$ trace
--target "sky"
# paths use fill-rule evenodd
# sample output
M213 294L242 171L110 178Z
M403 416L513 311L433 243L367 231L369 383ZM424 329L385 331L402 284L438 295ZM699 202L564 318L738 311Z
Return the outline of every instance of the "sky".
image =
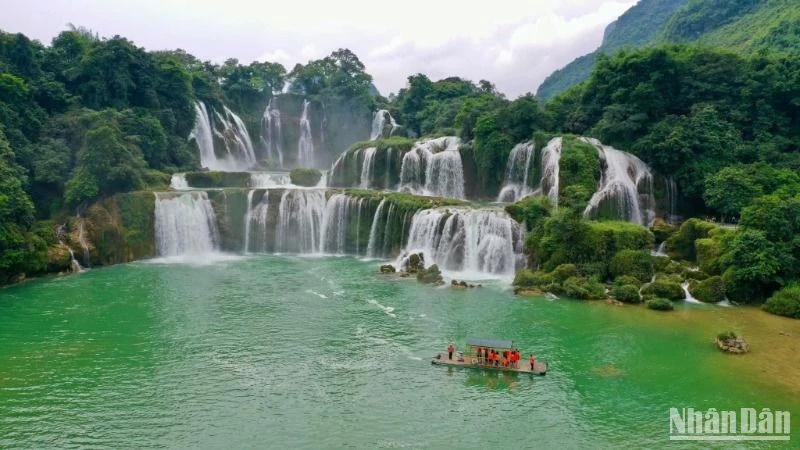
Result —
M9 32L21 32L46 44L70 23L91 29L102 37L123 36L149 50L182 48L201 59L220 63L233 57L245 64L255 60L279 62L289 70L296 64L323 57L340 48L349 48L359 56L382 94L387 95L404 87L409 74L424 73L434 80L452 76L459 76L476 81L487 79L510 98L534 91L550 73L598 47L606 26L634 4L637 0L459 0L354 1L350 0L255 1L239 0L0 0L0 29Z

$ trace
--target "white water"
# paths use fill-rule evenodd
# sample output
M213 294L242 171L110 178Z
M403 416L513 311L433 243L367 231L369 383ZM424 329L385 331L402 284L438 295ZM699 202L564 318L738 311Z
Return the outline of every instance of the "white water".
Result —
M532 194L533 190L529 183L529 175L535 149L534 143L529 141L524 143L517 144L512 150L509 156L506 168L506 172L504 186L498 196L497 202L514 202L524 197Z
M377 150L374 146L363 150L364 158L361 169L360 186L362 188L367 188L371 187L371 182L374 174L375 166L375 155Z
M443 270L472 273L490 274L509 277L513 276L518 265L522 260L522 242L524 231L521 226L500 210L491 209L440 208L420 211L413 216L407 246L397 265L402 266L402 261L407 254L422 252L427 266L435 263Z
M252 172L250 175L250 187L255 189L264 188L269 188L285 186L290 186L290 178L288 173L284 172Z
M300 135L298 143L298 165L309 168L314 167L314 155L315 151L312 134L310 120L308 116L310 103L308 100L304 100L303 110L300 122Z
M391 137L399 127L395 120L388 111L383 109L375 112L372 123L370 140L374 140ZM387 120L390 125L390 131L386 133L386 128Z
M560 136L551 140L542 152L542 160L541 162L542 174L540 186L543 193L548 196L552 205L557 207L558 203L560 185L559 181L560 173L560 162L563 140Z
M210 201L205 192L189 192L180 194L160 193L155 193L155 232L158 255L170 257L187 256L214 252L217 248L218 234L215 215Z
M267 151L267 156L270 161L277 161L280 168L284 168L282 147L281 112L274 103L275 97L273 96L270 100L262 116L261 127L261 141Z
M379 221L381 215L386 202L384 197L379 204L373 217L368 240L368 245L366 253L367 257L376 257L375 249L377 242L377 229Z
M201 166L214 170L219 170L218 160L215 154L214 149L211 119L209 115L205 103L197 101L194 105L196 116L194 128L189 137L190 140L194 139L199 147Z
M346 250L348 225L351 219L350 211L353 205L359 205L361 200L342 194L335 194L328 199L324 212L322 222L319 252L327 254L345 254Z
M688 303L701 304L702 304L702 302L693 297L689 290L689 283L690 282L686 281L681 284L681 286L685 294L685 298L684 301Z
M326 205L325 192L317 190L305 190L295 189L293 190L286 190L282 196L279 207L277 231L276 248L277 252L300 253L313 253L318 252L321 226Z
M213 117L209 114L205 104L201 102L195 102L196 117L195 126L188 139L195 139L200 151L201 166L215 171L228 171L245 170L256 164L256 158L253 146L246 127L238 115L223 105L223 114L213 110ZM217 137L224 145L226 154L220 158L215 153L213 135Z
M660 243L656 250L652 252L651 253L652 256L657 256L661 257L668 256L666 252L666 241L662 241L664 242Z
M456 137L441 137L417 142L403 157L400 176L401 182L399 190L405 192L409 192L421 195L448 197L460 199L464 199L464 180L462 163L459 148L461 141Z
M597 217L603 204L611 202L616 214L619 219L637 223L648 226L652 223L655 218L652 182L652 175L648 166L634 155L607 146L592 138L579 138L583 141L595 146L605 166L598 189L592 197L584 212L584 217ZM640 196L640 184L645 184L642 188L646 191Z
M176 173L171 176L170 188L174 190L186 190L190 188L186 179L185 173Z

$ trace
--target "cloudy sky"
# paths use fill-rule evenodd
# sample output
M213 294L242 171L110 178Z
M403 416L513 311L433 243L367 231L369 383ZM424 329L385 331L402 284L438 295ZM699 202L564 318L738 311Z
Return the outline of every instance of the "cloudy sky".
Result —
M413 0L385 1L321 0L284 1L212 0L0 0L0 29L11 32L22 32L47 44L68 23L89 28L107 37L119 34L150 50L181 48L201 58L221 62L232 56L247 64L255 59L281 62L290 71L294 64L321 57L340 47L350 48L361 58L382 94L393 92L404 86L407 75L422 72L434 79L455 75L475 80L488 79L511 98L536 89L546 76L578 56L590 52L599 45L605 26L634 4L637 0L456 0Z

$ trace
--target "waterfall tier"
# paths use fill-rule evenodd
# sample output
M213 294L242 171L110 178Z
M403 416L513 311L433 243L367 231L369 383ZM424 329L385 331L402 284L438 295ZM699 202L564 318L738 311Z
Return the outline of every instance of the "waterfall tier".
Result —
M516 269L524 264L524 258L522 254L524 234L524 228L512 219L503 211L494 209L479 209L439 208L419 211L413 217L405 254L422 252L427 265L435 263L442 269L453 271L475 272L505 276L513 276Z
M277 167L284 168L284 160L282 146L282 136L281 113L275 101L275 97L272 97L269 102L262 116L261 125L261 141L266 151L268 160L273 163L277 163Z
M522 198L532 194L534 190L529 181L530 178L531 164L534 158L535 147L533 142L525 142L517 145L512 149L507 162L504 186L498 196L497 202L514 202Z
M179 194L161 193L155 193L155 232L158 255L171 257L209 253L217 250L219 240L216 217L211 202L205 192L187 192Z
M598 189L591 198L584 212L584 216L589 218L610 217L637 223L648 226L655 220L655 199L653 191L653 176L648 166L638 158L633 155L602 144L598 140L591 138L581 138L581 140L595 146L599 154L603 167L603 171Z
M195 102L195 109L196 117L195 126L189 138L195 140L200 151L201 166L211 170L224 171L243 170L252 167L256 164L255 151L247 130L241 118L223 104L223 111L221 114L212 108L210 115L204 102Z
M400 191L423 195L446 197L460 199L464 199L464 178L462 162L459 147L462 141L457 137L443 137L419 141L403 156L400 176Z
M393 136L400 127L395 121L395 120L388 111L383 109L375 112L372 123L370 140L374 140L386 138Z
M300 120L300 134L298 144L298 153L297 160L300 165L304 167L314 167L315 161L315 150L309 114L310 101L305 100L303 106L303 111Z

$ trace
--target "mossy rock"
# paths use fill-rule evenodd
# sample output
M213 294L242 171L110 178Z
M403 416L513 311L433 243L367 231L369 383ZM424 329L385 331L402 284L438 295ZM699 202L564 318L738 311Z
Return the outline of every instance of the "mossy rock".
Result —
M606 298L605 287L603 284L593 280L581 277L573 276L565 280L561 286L560 293L568 297L586 300L597 300Z
M298 168L290 171L290 179L291 183L297 185L297 186L312 187L316 186L322 178L322 174L318 169Z
M251 175L247 172L215 172L205 171L203 172L188 172L185 176L188 185L194 188L204 189L221 188L246 188L250 186L251 180Z
M616 277L623 275L628 275L636 278L642 282L645 282L651 279L654 272L651 256L649 250L623 250L614 255L610 264L610 270L612 275Z
M422 283L427 284L432 284L439 285L443 284L443 278L441 274L440 270L436 264L434 264L424 270L418 272L417 276L417 280Z
M648 299L645 303L648 308L653 310L662 311L669 311L674 309L673 302L667 299L655 297Z
M678 227L675 225L667 223L662 219L656 219L650 229L653 234L655 238L655 242L659 243L667 241L670 237L678 231Z
M555 283L555 279L552 274L540 271L534 271L527 269L521 269L516 274L513 284L514 286L524 288L541 288Z
M685 294L680 284L678 283L662 280L657 280L647 285L642 291L642 294L655 297L663 298L674 301L685 299Z
M783 288L772 295L765 303L762 307L764 311L774 314L796 319L800 319L800 283L796 283Z
M386 274L391 273L395 273L396 271L395 267L393 265L389 264L385 264L385 265L380 266L380 273L384 273Z
M717 303L725 299L725 284L723 280L720 276L713 276L701 281L691 280L689 284L689 292L697 299L706 303Z
M667 241L667 251L671 258L677 260L696 261L697 257L695 241L699 239L707 238L712 230L719 228L717 225L694 218L692 218L683 223L678 232L671 236Z
M576 265L572 264L561 264L553 270L550 274L555 282L560 283L564 283L568 278L574 277L578 274Z
M615 278L614 284L619 286L624 285L633 285L637 287L637 289L641 286L642 282L637 278L632 276L626 275L622 275Z
M638 287L634 285L624 285L614 286L611 291L611 295L616 299L622 302L627 303L641 303L641 299Z

